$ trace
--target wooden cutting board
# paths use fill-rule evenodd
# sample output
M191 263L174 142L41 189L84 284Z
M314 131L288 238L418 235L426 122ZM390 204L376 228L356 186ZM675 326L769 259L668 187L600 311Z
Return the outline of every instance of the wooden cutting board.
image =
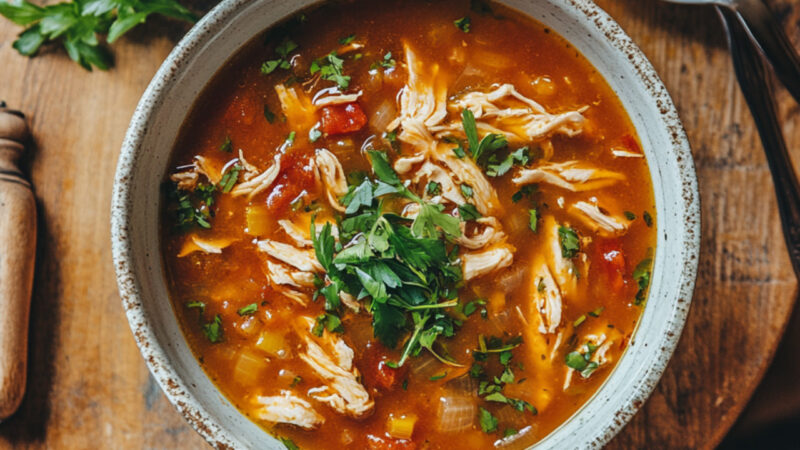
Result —
M32 60L20 56L10 47L19 29L3 19L0 23L0 97L27 114L36 143L31 169L39 205L39 245L31 320L28 392L18 413L0 426L0 448L81 448L202 447L204 443L173 409L149 374L133 340L119 300L110 255L109 222L110 195L118 152L130 117L149 80L185 29L173 22L151 20L145 30L137 30L114 45L118 65L109 72L86 73L60 52L48 52ZM703 215L700 269L694 303L680 344L657 390L635 418L611 444L611 448L699 448L714 446L725 434L747 402L769 364L794 302L796 285L785 250L769 172L752 121L733 74L719 22L711 9L671 6L642 0L604 0L598 1L638 43L656 67L675 100L689 136L697 164ZM788 145L800 159L800 111L783 91L779 97ZM800 4L792 0L772 1L794 42L800 47Z

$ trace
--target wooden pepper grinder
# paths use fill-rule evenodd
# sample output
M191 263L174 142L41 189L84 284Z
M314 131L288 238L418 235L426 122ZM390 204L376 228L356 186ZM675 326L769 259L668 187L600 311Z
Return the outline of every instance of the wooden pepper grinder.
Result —
M28 325L35 258L37 229L36 206L31 184L24 177L17 164L24 151L28 136L28 128L23 114L6 108L5 103L0 101L0 420L6 419L14 413L21 403L26 385Z

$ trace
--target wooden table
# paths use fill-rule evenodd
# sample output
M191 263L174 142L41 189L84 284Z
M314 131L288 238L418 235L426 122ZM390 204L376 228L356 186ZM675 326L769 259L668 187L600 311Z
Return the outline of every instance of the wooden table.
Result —
M28 393L18 414L0 426L0 446L19 448L91 448L200 447L204 444L167 401L148 372L131 336L118 296L110 255L109 209L113 175L122 138L139 96L184 29L172 22L154 21L115 44L116 69L88 74L60 52L50 51L32 60L19 56L10 46L19 29L4 20L0 24L0 97L28 114L37 144L31 170L39 202L40 232L32 315ZM617 19L650 58L675 100L689 136L697 164L703 215L700 269L693 305L680 345L657 390L637 416L611 444L612 448L693 448L714 446L733 424L767 369L795 299L796 284L784 247L770 176L752 120L734 78L719 22L712 9L671 6L643 0L603 0L597 2ZM789 146L800 151L800 113L783 91L779 99ZM776 0L772 2L795 43L800 45L800 6L794 0Z

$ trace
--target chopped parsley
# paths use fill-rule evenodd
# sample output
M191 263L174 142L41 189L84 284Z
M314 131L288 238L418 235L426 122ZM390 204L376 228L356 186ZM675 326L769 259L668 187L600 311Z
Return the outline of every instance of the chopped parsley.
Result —
M258 304L257 303L253 303L248 305L237 310L237 314L241 316L251 315L255 313L256 312L258 308Z
M217 189L214 184L198 183L194 189L190 191L179 189L176 183L172 183L168 186L171 188L168 192L168 199L174 206L174 215L176 228L182 231L186 231L192 227L197 226L207 229L211 229L211 221L214 215L213 206Z
M599 366L598 362L591 361L592 356L597 349L597 346L587 342L583 347L584 352L577 351L573 351L567 354L565 358L565 362L568 367L579 372L583 378L588 378Z
M231 153L233 148L232 142L229 136L226 135L226 136L222 144L220 145L219 150L224 152Z
M442 190L441 184L437 182L433 181L429 181L429 182L426 187L426 193L431 196L435 196L441 194Z
M298 45L290 39L285 38L276 46L275 51L278 56L278 58L264 62L261 67L261 73L267 76L279 68L285 70L291 67L288 56L292 52L298 48Z
M201 314L205 312L206 305L204 302L198 301L191 301L193 302L188 302L186 303L186 307L190 309L199 309L201 312Z
M575 230L569 227L560 226L558 230L562 255L565 258L574 258L580 250L580 241Z
M396 66L396 62L393 58L392 52L387 52L381 60L375 62L370 66L370 70L376 70L381 67L387 69L393 68Z
M636 267L633 272L632 276L638 285L638 289L635 298L635 304L640 305L645 301L647 292L650 282L652 259L648 257L642 260Z
M643 214L643 219L645 223L648 227L652 227L653 223L653 221L652 217L648 211L644 211Z
M466 16L461 18L454 21L454 25L459 29L465 33L469 33L470 31L471 24L471 20L469 16Z
M477 125L472 111L465 108L462 112L462 124L468 143L472 158L480 165L486 165L484 158L507 146L507 139L501 134L490 133L486 135L479 141L478 136Z
M487 434L495 432L497 429L498 423L498 419L494 416L487 410L482 407L479 407L479 420L481 428Z
M341 89L348 89L351 77L343 74L343 69L344 59L340 58L334 50L331 53L321 58L314 60L310 67L310 74L314 75L318 73L321 79L333 82Z
M459 215L464 222L478 219L484 216L480 213L474 205L466 203L458 206Z
M350 35L339 39L339 43L342 45L346 45L349 44L355 40L356 36L355 34L352 34Z
M462 184L461 183L460 188L462 195L466 198L472 198L474 193L472 187L466 184Z
M447 376L447 371L444 371L444 372L434 375L429 378L430 381L436 381L441 379Z
M629 211L624 211L624 216L625 216L627 220L632 221L636 219L636 215L633 212Z
M302 377L298 375L294 377L289 387L292 388L296 387L298 385L302 382Z
M318 285L316 295L326 299L326 311L333 312L339 308L338 292L346 292L365 302L365 306L371 314L374 336L390 349L403 342L402 354L396 364L401 367L408 358L426 350L445 364L457 365L437 342L438 338L451 338L461 324L443 310L458 305L457 292L463 277L458 256L443 237L457 237L461 235L458 218L443 212L443 206L426 202L403 185L384 152L369 149L368 154L374 178L352 179L348 192L341 200L347 211L338 225L340 244L332 237L330 224L325 224L318 234L313 220L310 233L316 257L326 272L325 282ZM386 196L405 198L420 205L420 211L414 220L406 219L391 211L384 210Z
M577 328L579 326L584 322L585 322L587 318L585 314L577 318L573 323L573 327Z
M529 227L533 232L537 232L538 218L537 210L535 209L529 209Z
M588 313L590 316L595 317L595 318L600 316L600 315L604 309L605 308L601 306L594 310Z
M212 343L219 343L222 339L223 333L222 322L221 317L217 314L211 322L206 323L202 325L202 330L207 339Z
M341 320L337 315L329 313L325 313L316 317L315 325L312 330L313 334L321 338L324 330L340 333L344 331Z

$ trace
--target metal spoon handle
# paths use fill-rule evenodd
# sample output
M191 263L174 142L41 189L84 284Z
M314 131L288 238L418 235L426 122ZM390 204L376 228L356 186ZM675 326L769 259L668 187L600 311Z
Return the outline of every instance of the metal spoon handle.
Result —
M762 0L738 0L735 9L755 42L769 61L778 77L799 104L800 102L800 57L778 22Z
M734 67L744 96L749 106L760 135L772 175L785 239L795 273L800 278L800 187L792 165L780 127L773 98L773 93L763 59L734 12L724 8L716 7L726 27Z

